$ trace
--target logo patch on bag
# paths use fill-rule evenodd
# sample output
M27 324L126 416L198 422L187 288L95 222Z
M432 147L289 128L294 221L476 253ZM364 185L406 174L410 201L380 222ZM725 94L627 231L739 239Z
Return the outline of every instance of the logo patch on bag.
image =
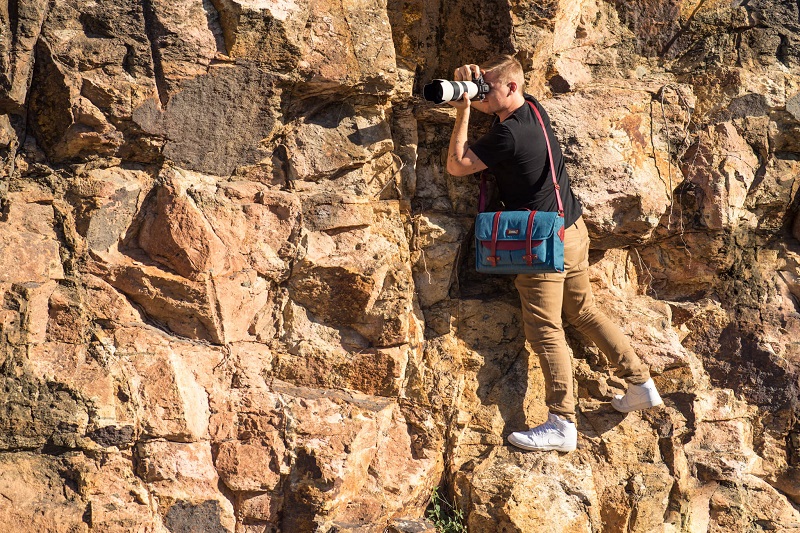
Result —
M507 229L505 233L507 237L508 236L515 236L520 234L520 230L518 229Z

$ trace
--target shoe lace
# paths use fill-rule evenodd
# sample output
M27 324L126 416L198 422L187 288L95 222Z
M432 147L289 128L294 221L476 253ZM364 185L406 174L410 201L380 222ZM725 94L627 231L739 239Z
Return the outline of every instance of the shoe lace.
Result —
M530 434L536 436L542 435L550 433L555 432L561 433L560 429L550 420L540 425L535 427L530 430Z

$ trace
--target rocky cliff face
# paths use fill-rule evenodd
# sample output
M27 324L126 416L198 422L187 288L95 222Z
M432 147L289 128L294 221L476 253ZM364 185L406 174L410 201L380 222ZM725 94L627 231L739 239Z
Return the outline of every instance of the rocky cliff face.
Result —
M0 242L0 520L10 532L335 532L424 531L422 516L433 486L445 485L473 531L570 532L787 531L800 529L800 18L794 0L670 0L664 1L568 0L487 2L400 0L28 0L0 5L0 156L2 163ZM478 181L446 175L444 162L453 113L418 98L422 83L499 52L514 53L527 68L529 91L541 99L554 121L593 238L592 275L598 300L629 334L665 396L665 407L623 417L606 403L624 385L610 376L604 356L569 329L579 395L579 450L572 454L522 453L503 444L507 433L539 423L545 417L541 374L523 339L517 296L510 278L477 276L472 269L471 230ZM472 134L486 130L488 119L475 117Z

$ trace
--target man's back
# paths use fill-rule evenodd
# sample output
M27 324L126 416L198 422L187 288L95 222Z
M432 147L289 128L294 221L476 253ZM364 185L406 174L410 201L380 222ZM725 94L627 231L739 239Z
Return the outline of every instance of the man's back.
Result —
M565 227L572 225L582 213L581 205L572 192L561 149L552 130L547 113L533 97L526 95L525 103L501 122L496 120L490 131L469 147L495 176L502 201L508 210L524 208L542 211L558 211L558 205L552 180L547 148L544 134L531 105L535 105L543 119L549 139L558 182L565 212Z

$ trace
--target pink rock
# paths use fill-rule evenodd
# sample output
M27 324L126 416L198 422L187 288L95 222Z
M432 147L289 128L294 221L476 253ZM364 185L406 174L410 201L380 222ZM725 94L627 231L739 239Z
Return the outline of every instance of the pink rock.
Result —
M223 342L223 334L219 325L219 319L212 298L208 282L195 282L165 271L157 267L140 264L121 256L112 256L107 259L109 263L96 263L91 266L92 273L100 277L116 289L130 297L133 302L141 306L149 317L166 325L171 331L186 337L218 343Z
M271 522L279 511L296 523L381 523L407 505L423 505L430 490L427 480L442 467L440 461L434 456L409 457L404 451L413 446L407 420L393 400L360 394L295 387L272 379L269 389L239 389L227 395L228 405L212 399L212 404L233 414L232 418L219 413L213 418L227 420L215 427L226 427L233 420L233 427L222 433L215 433L215 438L224 438L216 462L217 469L228 487L241 494L243 505L254 519ZM404 504L381 501L380 495L388 491L397 494ZM286 510L302 504L304 511L294 516L285 514Z
M390 124L384 113L367 112L362 115L354 114L357 110L348 111L349 105L345 103L337 103L315 112L315 119L311 121L307 120L294 124L288 133L286 147L291 157L291 166L298 180L317 181L323 178L336 178L346 171L363 165L392 148Z
M161 95L162 101L167 101L172 94L180 90L180 81L187 78L192 78L206 74L212 59L220 52L224 54L225 50L220 29L212 7L187 0L170 1L156 0L150 5L154 37L158 40L159 48L158 66L166 94Z
M147 209L142 226L139 232L139 245L153 259L189 279L196 280L210 271L222 275L229 271L226 246L220 239L186 191L187 184L174 180L170 180L158 188L154 204Z
M341 203L331 209L339 220L360 220L355 226L347 225L340 231L319 231L308 234L305 255L296 264L289 282L291 298L306 307L310 313L328 325L339 328L351 328L379 347L406 343L413 334L413 307L410 289L412 278L409 267L395 268L409 257L407 241L398 226L397 205L373 204L374 227L363 227L363 206L357 203L349 204Z
M49 300L58 286L56 282L52 281L45 283L30 282L22 284L15 284L11 289L18 294L28 303L22 311L22 321L21 325L26 334L26 342L32 344L41 344L47 340L47 330L50 311Z
M87 309L97 320L122 324L142 321L141 313L133 306L131 302L101 278L87 273L84 278L86 283L87 299Z
M165 324L171 331L190 338L209 341L218 344L256 339L269 325L262 318L271 301L271 286L253 270L247 269L226 275L203 275L196 281L173 274L158 267L140 263L119 254L110 254L92 265L93 272L141 306L149 316Z
M124 408L118 404L116 395L118 379L123 378L120 366L104 367L88 355L85 346L65 343L48 342L31 347L29 358L31 375L44 382L54 382L82 397L96 406L91 421L94 427L84 428L88 431L110 424L131 425L135 423L133 419L126 416Z
M159 518L150 504L150 496L146 484L135 474L133 459L129 453L109 453L103 455L102 460L94 460L82 455L76 455L69 458L69 467L77 478L79 493L86 503L87 511L84 516L88 519L90 527L112 533L121 533L142 530L146 528L156 528Z
M284 459L285 449L280 435L276 428L271 435L261 434L259 439L253 443L236 441L225 442L221 443L216 457L215 466L224 483L231 489L238 492L271 491L276 489L281 479L281 463Z
M336 4L290 0L274 3L247 2L236 0L224 0L216 3L228 53L232 57L264 62L276 70L287 71L297 70L317 90L329 90L339 85L353 86L359 83L368 83L380 90L387 90L396 81L394 47L391 43L392 34L385 8L380 3ZM279 30L264 33L264 20L270 20Z
M116 354L121 357L125 357L129 364L131 394L136 396L137 414L143 433L155 437L168 438L175 441L190 442L207 438L209 414L208 399L205 388L196 380L189 357L174 351L164 338L154 332L150 333L143 329L132 328L124 330L119 330L115 340Z
M271 305L273 295L266 280L258 276L254 270L244 270L232 275L211 278L210 283L219 314L219 321L223 339L227 342L234 342L253 339L261 333L260 329L267 326L258 321L260 312Z
M550 76L548 81L551 87L554 92L568 92L576 90L578 86L586 84L592 81L592 75L588 67L581 62L569 57L561 57L555 61L553 67L554 75Z
M273 493L263 492L261 493L242 493L237 503L246 522L253 521L277 524L280 520L280 516L279 512L283 505L284 499L280 493Z
M700 209L706 226L712 229L734 228L738 223L749 190L755 178L759 165L758 158L747 142L739 133L731 122L716 125L701 133L698 142L684 156L683 168L688 180L696 184L702 192Z
M231 257L230 262L237 265L248 265L268 280L282 281L289 275L289 264L295 258L297 240L302 216L300 203L294 195L285 192L271 190L259 184L248 182L227 182L219 185L219 190L227 201L210 202L202 206L203 212L216 233L225 244Z
M152 186L152 178L143 170L130 170L117 167L100 169L92 169L77 177L70 185L71 193L83 198L75 212L76 229L86 240L86 245L89 250L99 254L116 247L126 236L143 199Z
M60 254L60 247L54 228L54 214L52 205L36 203L36 195L28 199L28 195L22 193L8 194L8 215L4 221L0 221L0 282L46 282L52 279L56 280L64 277Z
M673 191L682 180L676 164L672 165L672 183L668 178L670 172L666 141L672 133L650 114L651 107L659 105L655 95L661 85L630 82L607 84L596 81L578 93L571 93L546 101L544 105L550 116L556 133L568 158L567 163L574 191L584 205L584 216L589 227L594 247L609 248L640 242L650 237L670 208ZM673 120L683 120L681 113L686 113L679 105L668 106Z

